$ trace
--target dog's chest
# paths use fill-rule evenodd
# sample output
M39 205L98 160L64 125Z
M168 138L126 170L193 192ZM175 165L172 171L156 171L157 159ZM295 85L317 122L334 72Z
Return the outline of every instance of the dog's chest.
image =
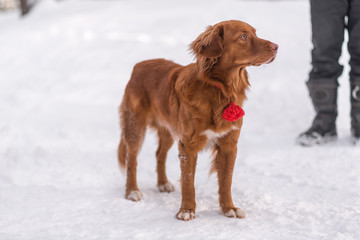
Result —
M240 128L237 126L233 125L231 127L221 131L215 131L211 129L207 129L200 133L200 136L204 136L208 139L207 140L205 147L206 149L211 148L215 145L218 144L218 140L224 137L230 133L232 131L237 130ZM161 126L168 130L174 140L180 140L182 135L182 133L181 132L177 132L170 124L166 124L165 122L158 122L159 126Z
M224 137L232 131L238 129L238 127L234 126L233 126L229 129L224 131L216 132L210 129L205 130L201 135L205 135L206 136L208 140L207 141L206 148L210 148L214 146L214 145L218 143L218 139Z
M231 129L226 131L218 132L216 132L212 130L208 129L209 130L206 130L201 134L204 135L208 138L208 141L213 141L219 139L217 138L221 138L226 135L231 131Z

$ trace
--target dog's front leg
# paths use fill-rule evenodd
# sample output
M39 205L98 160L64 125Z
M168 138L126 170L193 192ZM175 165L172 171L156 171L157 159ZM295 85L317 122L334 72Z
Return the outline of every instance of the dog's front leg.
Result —
M205 136L201 136L195 137L194 136L190 139L186 137L179 141L179 155L181 170L181 192L182 198L181 207L179 211L176 216L178 219L186 221L191 220L195 217L195 206L196 208L195 193L194 181L197 159L197 155L200 150L205 146L207 140Z
M231 193L232 178L233 172L237 151L237 141L239 136L240 130L236 130L231 132L227 135L220 139L218 139L218 143L216 147L217 153L214 162L218 176L219 191L219 202L223 212L227 217L245 218L245 212L239 208L236 208L233 203Z
M189 148L186 143L179 141L179 155L181 170L181 192L182 198L181 207L179 211L176 216L179 220L183 220L187 221L195 218L195 206L196 208L195 194L194 179L197 160L197 153Z

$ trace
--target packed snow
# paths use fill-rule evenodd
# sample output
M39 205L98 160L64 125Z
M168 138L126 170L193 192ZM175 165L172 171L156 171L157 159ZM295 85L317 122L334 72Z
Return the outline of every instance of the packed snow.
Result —
M314 114L305 84L310 67L311 31L308 1L273 1L201 0L163 1L159 0L85 1L57 1L43 0L36 5L27 17L21 18L17 12L0 13L0 240L26 239L48 240L61 239L236 239L286 240L335 239L360 239L360 147L351 145L350 134L348 64L349 57L345 46L341 62L345 64L345 70L340 80L339 98L338 141L324 146L306 148L296 145L295 140L298 134L310 126ZM120 133L117 109L134 64L142 60L162 57L186 65L194 60L187 46L209 25L228 19L243 20L255 27L259 36L279 44L279 54L272 64L248 68L251 86L244 108L246 113L239 143L232 190L234 203L246 213L246 219L227 218L221 213L218 204L216 175L209 176L210 152L202 152L199 156L195 182L197 203L196 218L188 223L174 218L180 206L180 167L175 143L168 155L167 170L169 179L175 187L175 193L160 193L156 185L155 156L157 141L155 133L149 130L138 159L138 183L144 199L136 203L125 199L125 177L118 167L116 153Z

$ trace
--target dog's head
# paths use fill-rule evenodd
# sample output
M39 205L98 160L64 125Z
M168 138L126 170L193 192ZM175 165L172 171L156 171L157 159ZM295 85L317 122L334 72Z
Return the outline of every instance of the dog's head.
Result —
M262 64L270 63L275 59L278 48L278 45L266 40L257 37L255 29L251 26L244 22L232 20L233 21L227 21L221 22L213 26L209 26L190 46L199 61L201 59L213 64L217 63L221 64L223 68L231 68L239 66L247 67L248 66L258 66Z

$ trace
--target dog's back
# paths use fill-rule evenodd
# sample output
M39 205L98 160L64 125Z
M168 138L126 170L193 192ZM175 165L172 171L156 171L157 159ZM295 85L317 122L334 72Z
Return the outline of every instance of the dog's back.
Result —
M146 96L151 98L151 94L157 93L160 90L164 88L170 88L169 84L174 84L175 79L170 77L171 74L175 68L181 68L182 66L171 61L163 59L154 59L141 62L135 65L132 74L130 81L129 81L124 94L133 95L142 98Z

